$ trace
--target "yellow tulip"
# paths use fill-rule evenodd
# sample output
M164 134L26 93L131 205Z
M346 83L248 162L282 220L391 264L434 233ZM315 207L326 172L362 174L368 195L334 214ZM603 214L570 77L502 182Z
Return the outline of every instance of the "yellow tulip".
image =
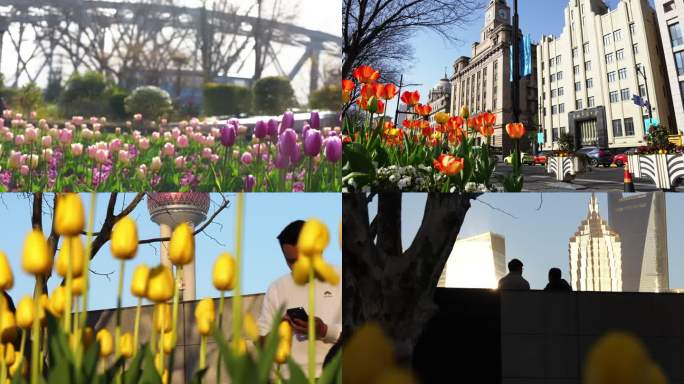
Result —
M156 353L158 354L155 354L155 366L157 369L157 371L161 371L164 368L163 365L162 357L160 353Z
M234 353L240 356L245 354L247 350L247 348L246 343L244 339L239 339L237 342L237 348L236 350L234 346L233 349Z
M279 335L278 345L276 351L275 361L279 364L283 364L287 361L287 357L290 355L292 339L292 329L288 321L281 321L278 328L278 337Z
M150 270L146 264L140 264L135 268L131 284L131 292L133 296L141 298L145 297L147 288Z
M132 337L131 333L127 332L121 335L120 342L120 352L123 357L127 359L132 357L134 353L133 337Z
M5 343L10 343L15 340L17 335L15 315L10 311L5 310L0 313L0 342Z
M93 343L94 339L94 331L92 327L89 326L84 329L82 334L84 346L88 347L89 346Z
M84 272L85 262L85 254L83 244L80 237L75 237L71 238L65 238L58 255L55 268L58 274L63 277L66 277L67 273L69 257L71 262L72 276L77 277L82 276Z
M52 314L52 315L56 317L60 317L64 314L66 307L66 288L63 286L58 286L53 292L50 298L48 309Z
M50 305L50 300L46 293L42 293L39 298L38 313L38 318L42 325L45 325L46 321L46 314L45 316L46 311L49 311Z
M10 290L13 286L13 276L11 268L7 259L7 255L4 252L0 251L0 290Z
M278 328L278 332L279 340L284 340L290 342L293 336L293 333L292 328L289 322L287 321L281 321Z
M72 280L72 295L76 296L80 296L83 294L85 286L85 278L81 276L76 278Z
M345 346L342 358L342 363L344 368L342 372L344 383L375 383L380 377L383 372L389 371L395 367L394 351L379 325L372 323L364 325L356 331L353 337L349 340ZM374 358L367 358L371 356Z
M439 124L446 124L448 121L450 117L451 116L447 113L443 112L437 112L435 115L435 121Z
M313 259L313 265L317 278L322 281L326 282L332 285L338 285L339 283L340 277L332 266L325 262L325 260L321 257L317 257Z
M642 379L641 383L656 384L667 384L668 380L660 367L656 364L651 362L644 370L641 375L640 375Z
M169 370L167 369L165 369L162 375L162 384L168 384L169 382Z
M15 357L14 362L9 368L9 372L12 377L14 377L17 373L18 372L20 367L22 367L20 372L19 372L22 376L26 373L27 369L27 364L22 364L23 360L23 356L19 353L15 353Z
M285 364L290 354L291 350L291 344L288 342L279 342L277 346L275 358L276 363L281 364Z
M599 339L591 348L587 357L584 372L584 383L634 383L639 382L635 379L643 372L650 360L643 344L636 338L630 334L619 332L612 332Z
M33 320L35 315L34 302L30 296L26 295L20 301L16 309L16 322L19 327L26 330L31 328Z
M80 196L74 193L64 193L58 198L55 213L55 231L60 235L69 237L78 235L83 231L85 219L84 210Z
M467 119L470 115L468 106L467 105L463 105L460 110L460 114L459 114L463 119Z
M178 266L187 264L193 261L195 249L193 232L191 226L187 223L184 222L177 226L173 231L169 245L169 259L173 264Z
M215 319L215 313L214 302L211 298L207 298L200 300L195 309L195 316L196 322L200 335L205 336L210 335L212 330Z
M133 258L137 254L138 242L137 230L135 221L127 216L125 216L116 223L112 231L111 240L111 251L114 257L124 260L128 260Z
M154 306L153 321L155 328L157 332L165 332L170 332L172 327L171 310L169 305L165 303L161 303ZM162 311L163 313L163 324L162 321Z
M166 354L170 354L175 346L176 341L175 340L175 336L173 332L168 332L163 334L163 342L162 342L165 355Z
M248 312L244 317L243 324L244 332L251 340L256 342L259 338L259 329L256 321L254 317Z
M235 282L235 259L229 253L225 252L219 255L214 264L213 269L213 284L216 289L220 291L227 291L233 289Z
M292 275L294 280L296 284L301 285L307 284L309 280L309 273L311 268L313 267L311 259L307 257L299 257L293 266L292 271Z
M146 296L149 300L156 303L160 303L168 301L173 297L174 289L174 282L173 275L170 269L164 265L160 265L151 269L149 273L149 277L147 285Z
M300 256L314 257L322 255L323 251L327 246L329 242L329 233L327 227L323 223L316 219L311 219L306 221L301 230L297 244L297 249Z
M111 333L105 328L104 328L97 332L96 339L100 345L99 355L104 358L108 357L112 353L113 347L113 341Z
M15 357L16 357L14 345L11 343L3 343L5 344L0 345L0 358L4 359L6 365L11 366L15 361Z
M22 257L22 268L28 273L35 275L43 275L48 274L51 270L53 261L49 251L47 241L40 230L34 229L27 234L24 243Z

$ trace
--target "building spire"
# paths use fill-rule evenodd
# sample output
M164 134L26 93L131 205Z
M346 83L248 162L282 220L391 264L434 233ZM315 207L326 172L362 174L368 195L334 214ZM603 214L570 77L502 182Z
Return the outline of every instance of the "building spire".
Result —
M593 192L590 201L589 208L590 214L593 213L599 214L598 201L598 200Z

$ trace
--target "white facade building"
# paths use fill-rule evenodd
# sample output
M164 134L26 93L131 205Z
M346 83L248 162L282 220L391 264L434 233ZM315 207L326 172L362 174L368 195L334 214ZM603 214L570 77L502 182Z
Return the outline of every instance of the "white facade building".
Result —
M656 0L655 4L659 27L667 70L672 103L674 109L677 131L681 133L684 128L684 102L682 98L684 94L684 36L683 32L684 14L684 0Z
M622 291L622 264L620 236L610 228L605 220L600 216L597 198L592 194L589 205L589 210L587 218L583 220L574 236L569 239L569 251L571 284L574 291L610 291L617 292Z
M506 275L505 237L491 232L462 239L456 241L438 283L438 287L461 288L497 288L499 279Z
M671 127L672 114L669 102L670 98L655 12L649 5L647 0L619 0L616 8L611 10L602 0L570 0L565 10L565 24L559 37L543 36L537 47L537 73L542 126L545 134L544 149L558 149L557 141L561 133L566 132L574 139L575 147L591 145L614 148L644 146L645 127L650 124L648 109L637 106L632 99L633 95L640 95L645 99L649 97L654 120ZM637 73L637 66L647 79Z
M431 123L435 123L435 113L442 112L450 113L451 88L451 84L445 73L445 76L429 91L428 98L428 104L433 108L429 119Z

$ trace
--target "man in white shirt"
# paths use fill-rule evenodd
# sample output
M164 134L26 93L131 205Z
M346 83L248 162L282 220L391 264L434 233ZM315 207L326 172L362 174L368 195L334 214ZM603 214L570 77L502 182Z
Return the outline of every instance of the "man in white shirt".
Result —
M500 290L530 290L530 286L527 280L522 277L523 268L523 264L520 260L516 259L512 259L508 264L509 273L505 276L499 280L499 284L498 286Z
M334 286L317 280L314 285L315 293L316 349L317 378L320 375L324 359L330 349L340 336L342 325L342 300L341 284ZM269 333L273 323L281 320L275 318L276 312L279 308L287 309L301 307L308 311L308 300L309 288L308 284L300 286L295 283L290 272L271 283L268 288L263 301L261 313L258 322L261 336L264 337ZM307 339L308 331L308 322L298 319L291 319L285 314L284 319L290 322L294 332L291 351L292 359L300 365L305 372L308 361ZM298 257L296 244L304 221L298 220L287 225L277 237L288 267L291 270ZM281 372L286 371L286 366L282 366ZM339 268L335 269L341 277L341 272Z

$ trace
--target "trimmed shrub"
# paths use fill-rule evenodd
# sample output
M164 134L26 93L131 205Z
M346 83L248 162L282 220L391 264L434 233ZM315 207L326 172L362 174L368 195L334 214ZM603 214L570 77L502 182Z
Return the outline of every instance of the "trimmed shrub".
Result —
M127 113L132 114L141 113L144 119L149 120L155 120L169 113L172 109L172 102L169 94L165 91L155 86L143 86L135 89L129 96L125 98L125 109Z
M104 76L98 72L91 71L83 74L78 73L74 73L67 81L61 96L61 103L64 115L68 117L73 115L92 116L100 116L108 114L109 108L105 95L108 84Z
M284 77L265 77L258 80L254 86L254 112L270 115L278 115L289 108L297 105L294 95L294 91L288 79Z
M250 88L236 85L213 83L207 83L204 88L203 93L203 106L205 115L232 115L249 112L251 108L252 98L252 92Z
M337 85L327 85L311 93L309 97L309 107L312 109L327 110L336 111L340 110L342 106L341 93L341 86Z

